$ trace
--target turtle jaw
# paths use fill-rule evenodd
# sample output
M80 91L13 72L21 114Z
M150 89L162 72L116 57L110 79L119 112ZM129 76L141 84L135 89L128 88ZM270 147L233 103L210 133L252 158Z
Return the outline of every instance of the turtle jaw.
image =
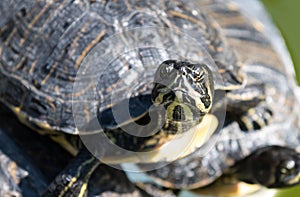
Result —
M210 111L213 98L213 85L212 74L206 65L197 64L193 64L184 61L168 60L160 65L155 75L155 81L152 93L152 101L155 106L163 106L166 111L166 120L165 129L172 133L181 133L188 130L192 127L199 123L206 114Z

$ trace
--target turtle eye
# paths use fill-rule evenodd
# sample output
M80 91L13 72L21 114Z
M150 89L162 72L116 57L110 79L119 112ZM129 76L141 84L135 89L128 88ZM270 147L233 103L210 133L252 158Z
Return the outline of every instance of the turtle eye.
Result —
M169 76L169 75L173 69L172 70L172 66L168 65L163 63L163 64L160 65L160 69L159 74L160 72L160 77L163 79Z
M294 160L285 160L287 161L283 161L280 166L280 172L283 174L290 174L290 172L294 171L296 164Z

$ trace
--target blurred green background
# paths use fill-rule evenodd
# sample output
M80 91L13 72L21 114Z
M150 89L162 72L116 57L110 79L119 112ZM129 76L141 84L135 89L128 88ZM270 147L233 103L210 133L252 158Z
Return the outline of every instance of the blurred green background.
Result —
M300 52L299 54L300 48L300 28L299 24L300 16L300 0L262 0L266 7L269 13L280 30L285 40L293 60L295 67L297 77L298 81L298 84L300 84ZM296 197L300 196L300 186L290 189L285 189L280 191L275 197Z
M262 0L271 16L283 35L285 39L290 52L294 63L298 81L298 84L300 84L300 53L299 55L300 47L300 25L299 27L300 21L300 0Z

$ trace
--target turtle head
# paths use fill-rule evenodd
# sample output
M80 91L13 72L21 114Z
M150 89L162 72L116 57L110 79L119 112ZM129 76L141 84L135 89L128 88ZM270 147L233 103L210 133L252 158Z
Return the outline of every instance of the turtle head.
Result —
M258 166L257 170L254 171L256 178L259 183L264 185L270 188L280 188L295 185L300 183L300 154L294 150L289 148L273 146L268 149L257 156L257 164L262 166Z
M263 185L269 188L280 188L287 187L295 185L300 184L300 154L293 149L285 147L275 146L269 146L258 150L248 157L248 158L241 162L239 176L242 181Z
M212 74L208 67L204 64L193 64L185 61L167 60L162 63L158 68L156 72L154 86L152 92L152 101L154 105L160 105L164 107L166 111L166 121L178 123L179 122L184 123L186 121L187 125L193 125L189 122L195 122L199 123L203 116L209 112L211 108L213 99L213 85Z

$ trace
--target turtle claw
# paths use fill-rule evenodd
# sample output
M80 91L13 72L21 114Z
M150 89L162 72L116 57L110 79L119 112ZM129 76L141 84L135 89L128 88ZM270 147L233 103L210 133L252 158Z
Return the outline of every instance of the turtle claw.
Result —
M245 131L259 130L260 129L269 124L273 114L271 110L268 108L264 106L260 106L258 107L249 109L245 114L241 116L241 118L236 122L238 122L241 129Z
M265 102L266 97L265 92L265 88L263 84L252 84L240 89L238 89L227 92L226 96L228 116L227 117L226 122L229 123L233 121L237 121L242 131L247 131L258 130L269 124L270 121L273 115L273 113L269 108Z

